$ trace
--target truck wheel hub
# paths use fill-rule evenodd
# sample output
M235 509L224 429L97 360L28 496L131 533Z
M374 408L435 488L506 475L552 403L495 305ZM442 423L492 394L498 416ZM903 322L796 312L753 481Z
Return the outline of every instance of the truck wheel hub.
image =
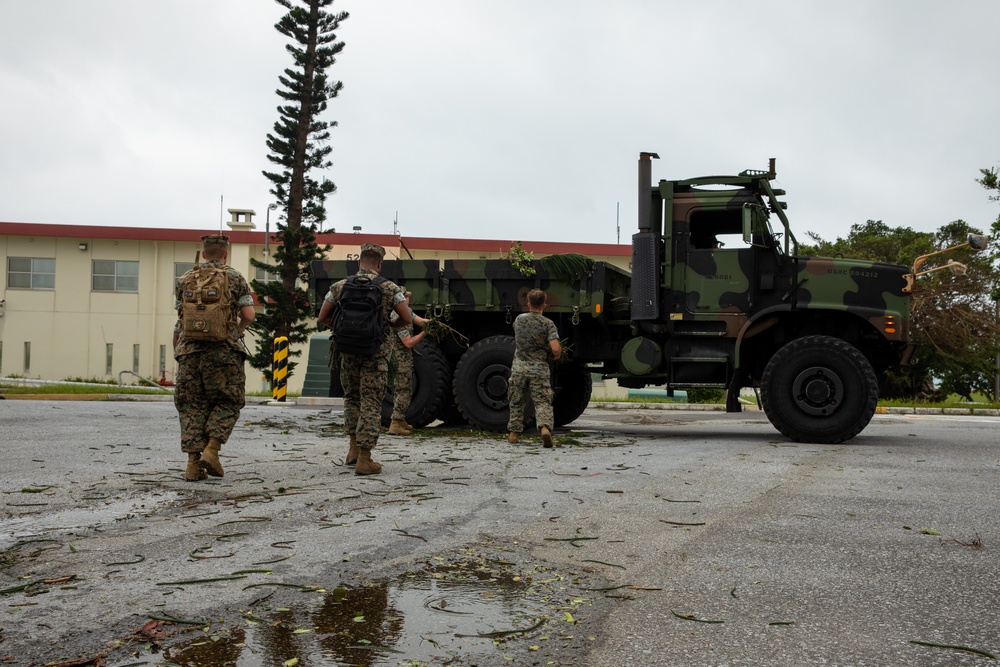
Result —
M483 368L479 375L476 385L478 394L482 403L492 409L502 409L508 404L508 377L510 369L502 364L493 364Z
M839 408L844 391L843 384L839 376L828 368L820 367L811 367L800 372L793 382L792 391L796 405L805 413L817 416L828 416L832 414Z

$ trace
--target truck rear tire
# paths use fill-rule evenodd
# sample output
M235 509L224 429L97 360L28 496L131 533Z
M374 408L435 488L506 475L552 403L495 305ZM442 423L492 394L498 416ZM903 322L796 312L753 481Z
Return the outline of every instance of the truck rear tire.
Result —
M445 356L435 344L425 339L421 341L413 348L414 356L411 402L405 416L406 422L418 428L422 428L439 418L439 414L443 412L446 401L451 402L450 387L451 372L449 364ZM389 387L382 402L381 421L383 426L389 426L393 409L393 389Z
M794 441L827 444L836 444L852 438L868 425L876 408L878 396L877 378L869 362L859 350L847 342L834 337L814 335L794 340L778 350L768 362L761 379L761 400L765 414L776 429Z
M456 365L453 382L455 403L467 422L473 426L484 430L498 432L506 431L509 418L509 408L507 390L515 349L514 336L499 335L486 338L475 343L466 351Z
M553 380L554 384L553 417L555 426L559 427L572 422L583 414L589 404L592 392L592 378L589 369L582 364L575 362L568 362L556 366Z

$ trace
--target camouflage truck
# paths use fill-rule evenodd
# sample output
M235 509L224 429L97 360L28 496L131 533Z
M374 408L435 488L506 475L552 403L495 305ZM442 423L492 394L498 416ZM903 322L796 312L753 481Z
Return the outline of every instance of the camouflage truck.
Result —
M556 274L547 260L534 260L530 277L507 260L396 260L383 263L383 274L412 291L415 311L447 323L468 340L452 337L435 344L424 341L417 349L414 398L407 420L421 427L436 419L502 432L508 423L507 384L514 348L512 321L524 309L528 290L539 287L549 293L547 316L554 320L569 354L553 371L555 425L569 424L581 414L591 398L591 373L614 379L623 387L665 386L669 390L710 387L727 391L726 410L740 412L739 391L753 386L769 420L784 435L796 441L838 444L865 429L876 409L879 373L908 364L914 349L909 342L909 293L915 273L900 265L845 259L800 256L780 197L786 193L770 186L776 176L773 159L767 171L747 170L735 176L715 176L651 183L651 152L639 158L639 229L632 239L631 274L604 262L590 261L579 275ZM331 283L355 272L356 262L326 261L313 264L311 286L320 299Z

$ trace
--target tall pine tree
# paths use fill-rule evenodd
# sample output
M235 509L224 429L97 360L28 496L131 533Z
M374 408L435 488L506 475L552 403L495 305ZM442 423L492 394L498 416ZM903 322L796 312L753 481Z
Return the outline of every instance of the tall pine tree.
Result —
M321 233L326 219L325 198L336 191L335 183L324 178L318 180L310 174L330 167L329 129L338 124L320 119L330 100L337 97L344 84L329 78L327 72L345 45L336 38L335 30L349 16L347 12L332 13L326 10L335 0L275 0L288 11L274 27L291 41L286 47L295 64L278 77L282 87L275 92L285 102L277 108L280 117L267 137L268 159L279 169L262 173L273 183L270 191L283 211L270 240L274 251L268 261L271 265L252 259L251 264L268 272L269 281L252 281L251 286L265 306L265 312L258 315L251 327L256 336L256 349L250 359L251 365L271 377L273 338L287 336L291 356L301 355L290 346L306 343L314 327L309 320L313 310L305 286L311 261L322 259L330 247L317 244L316 234ZM287 369L290 375L295 364L290 362Z

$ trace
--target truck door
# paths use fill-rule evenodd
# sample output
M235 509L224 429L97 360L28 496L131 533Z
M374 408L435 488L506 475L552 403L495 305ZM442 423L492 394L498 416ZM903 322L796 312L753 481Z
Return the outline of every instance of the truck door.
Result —
M677 248L682 252L687 251L682 272L684 298L682 319L717 319L731 317L743 321L746 314L752 309L756 295L756 285L752 278L756 273L756 251L743 240L740 211L695 211L690 214L687 248Z

